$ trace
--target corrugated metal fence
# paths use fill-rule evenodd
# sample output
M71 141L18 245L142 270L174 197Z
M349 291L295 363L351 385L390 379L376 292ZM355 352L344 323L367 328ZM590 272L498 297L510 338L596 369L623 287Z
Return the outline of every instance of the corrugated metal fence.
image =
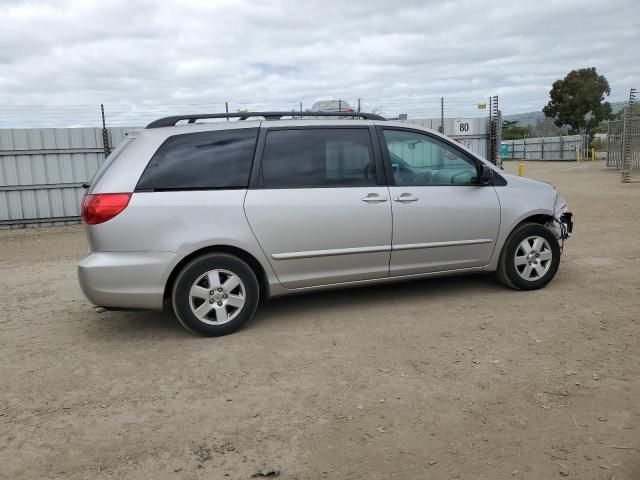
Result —
M81 202L85 191L82 185L90 182L104 160L104 148L101 128L46 128L42 129L0 129L0 228L12 228L26 226L41 226L61 225L79 222ZM483 157L487 157L488 145L488 119L484 118L468 119L444 119L446 133ZM125 133L133 128L119 127L108 129L109 145L112 151L125 137ZM439 130L440 119L411 119L406 122ZM456 131L462 122L464 132Z
M505 160L513 159L534 160L577 160L576 150L580 150L580 154L583 158L586 151L586 137L579 135L567 136L531 138L519 140L503 140L501 145L507 145L508 149L501 157Z
M90 182L97 170L104 160L104 149L101 128L65 128L63 129L0 129L0 228L18 225L55 225L77 222L80 210L80 202L85 191L81 184ZM115 146L122 141L128 128L108 128L110 146Z
M457 118L444 118L444 133L450 137L455 139L466 147L484 158L489 158L489 119L485 117L463 119ZM405 123L415 124L438 131L442 123L440 119L408 119ZM461 130L460 125L468 125Z

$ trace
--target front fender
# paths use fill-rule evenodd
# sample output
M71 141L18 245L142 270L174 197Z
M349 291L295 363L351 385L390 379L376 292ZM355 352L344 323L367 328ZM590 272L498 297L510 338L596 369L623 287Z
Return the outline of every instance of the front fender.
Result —
M557 198L559 197L555 188L551 185L533 180L511 175L504 175L508 183L505 187L495 187L500 202L501 214L500 228L491 260L486 270L493 271L497 269L500 254L508 236L519 224L532 217L547 217L549 221L552 221L560 209Z

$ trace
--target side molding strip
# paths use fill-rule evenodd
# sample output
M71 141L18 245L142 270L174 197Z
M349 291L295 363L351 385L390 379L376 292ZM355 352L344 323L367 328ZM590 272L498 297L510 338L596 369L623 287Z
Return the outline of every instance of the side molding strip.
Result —
M411 244L388 246L357 247L355 248L335 249L281 253L272 254L271 257L276 260L285 260L309 258L332 256L385 252L403 250L408 250L432 248L470 245L491 243L495 241L491 239L475 239L468 240Z
M388 252L391 250L391 246L387 245L385 246L359 247L353 248L335 249L311 251L305 251L285 253L277 253L271 255L274 260L283 260L333 256L367 253Z
M392 248L392 250L407 250L422 249L443 247L460 246L491 243L495 241L491 239L474 239L472 240L450 241L413 244L395 245Z

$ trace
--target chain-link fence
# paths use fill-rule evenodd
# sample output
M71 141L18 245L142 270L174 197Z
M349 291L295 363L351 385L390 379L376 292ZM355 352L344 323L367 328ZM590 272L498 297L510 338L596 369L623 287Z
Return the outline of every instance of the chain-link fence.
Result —
M141 127L158 118L177 114L234 113L245 111L280 111L303 112L311 111L316 100L312 98L282 99L270 101L237 100L193 102L169 102L160 104L142 103L103 103L105 123L107 127ZM341 100L341 107L346 111L360 111L380 114L388 119L407 118L448 118L457 117L464 118L487 117L491 115L491 98L464 97L416 96L386 99L364 98L349 98ZM101 104L56 105L0 105L0 128L46 128L97 127L102 126L102 117Z
M621 177L623 183L631 181L632 170L640 168L640 106L636 100L636 89L631 89L628 104L623 108L620 120L608 121L607 144L607 158L606 162L607 166L617 168L621 170Z
M610 147L607 157L607 165L616 167L621 169L621 179L623 183L631 181L632 170L640 167L640 105L636 102L636 89L631 89L627 106L622 111L621 119L616 122L609 122L608 143Z

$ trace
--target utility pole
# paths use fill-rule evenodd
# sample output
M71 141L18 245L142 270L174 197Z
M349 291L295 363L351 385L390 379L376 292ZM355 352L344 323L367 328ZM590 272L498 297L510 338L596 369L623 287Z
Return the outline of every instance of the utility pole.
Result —
M100 106L101 110L102 128L103 146L105 159L110 155L111 151L109 143L108 131L106 127L105 115L104 110L104 106L101 102Z

